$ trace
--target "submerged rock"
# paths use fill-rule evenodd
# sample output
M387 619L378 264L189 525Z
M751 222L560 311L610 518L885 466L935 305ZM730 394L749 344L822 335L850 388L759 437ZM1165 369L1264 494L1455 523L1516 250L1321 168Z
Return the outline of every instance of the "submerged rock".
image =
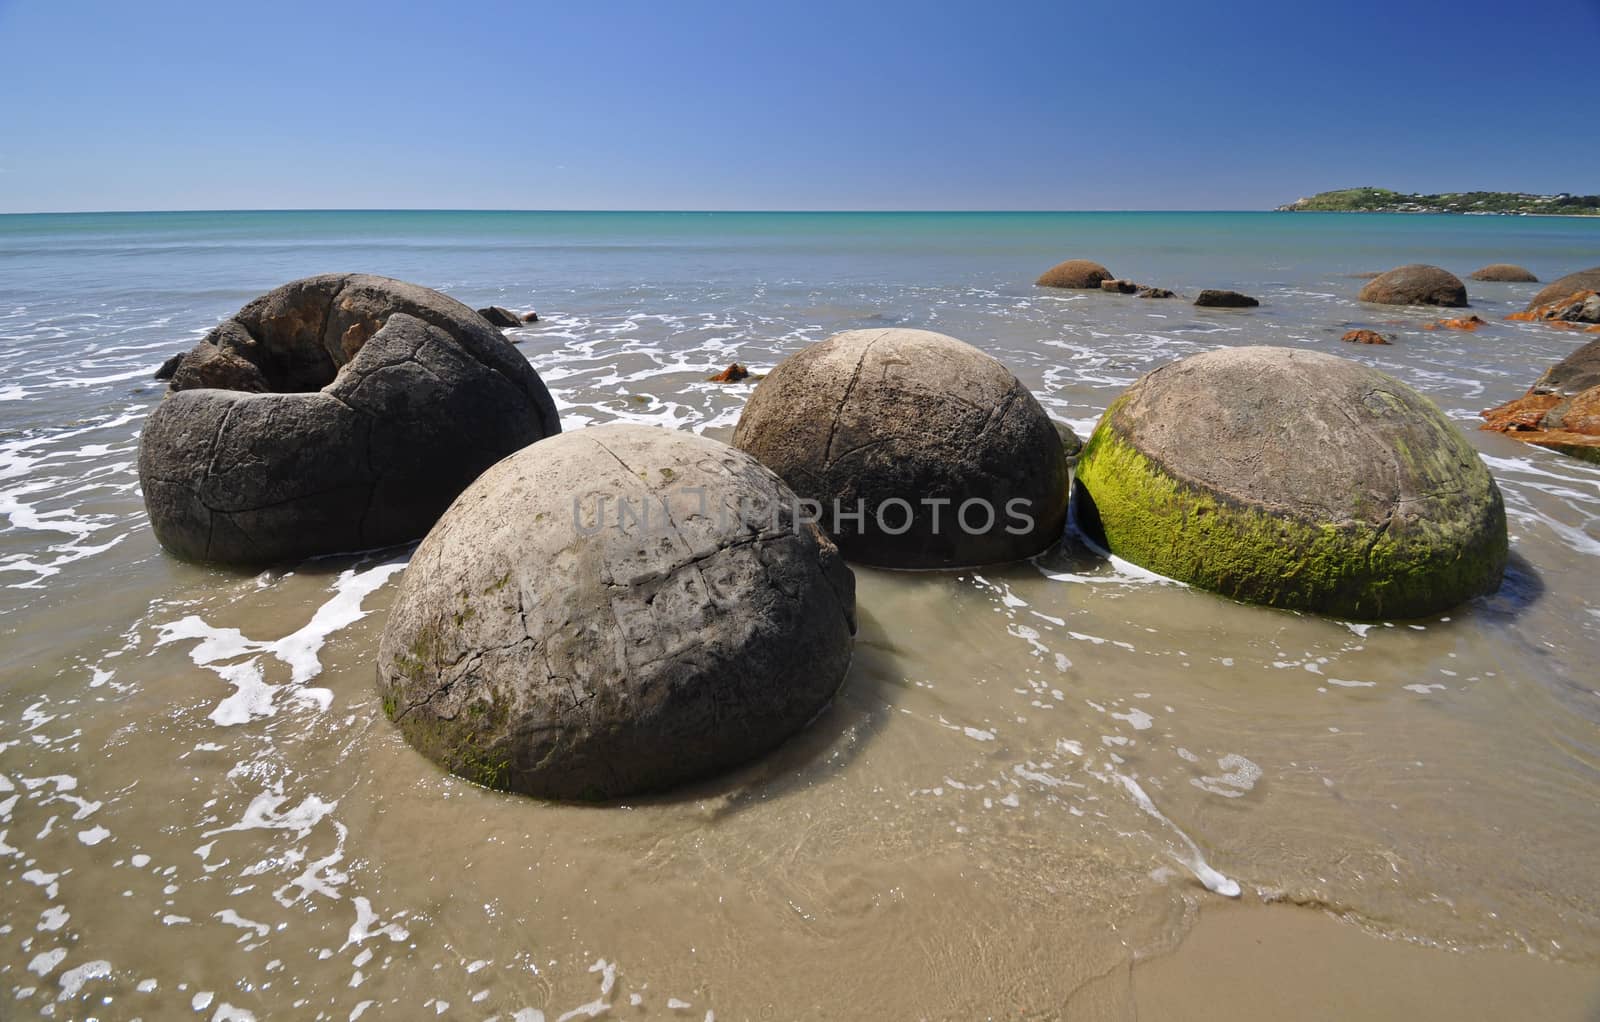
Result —
M522 319L515 313L502 307L491 306L478 309L477 312L492 325L498 328L514 328L522 325Z
M1423 264L1408 264L1385 272L1368 282L1359 293L1359 300L1372 303L1395 305L1423 305L1447 307L1465 307L1468 303L1466 288L1458 278L1439 267Z
M1083 442L1071 426L1058 420L1051 420L1061 440L1063 455L1069 465L1075 464L1082 450Z
M1429 615L1497 588L1507 556L1506 522L1500 491L1464 435L1431 402L1395 379L1349 360L1305 350L1270 347L1227 348L1179 360L1145 375L1111 405L1091 437L1077 465L1079 523L1114 554L1170 577L1241 600L1356 619L1409 618Z
M505 455L560 430L554 403L537 374L506 340L471 309L430 289L366 274L332 274L291 282L253 301L216 328L182 358L165 399L151 413L140 437L139 478L155 535L170 552L194 560L250 564L383 546L418 539L477 474Z
M774 469L799 495L820 504L823 524L850 560L896 568L958 567L1010 561L1036 554L1059 540L1064 522L1069 479L1058 432L1033 396L1002 363L960 340L923 330L894 329L846 331L806 348L784 361L756 387L735 430L734 443Z
M1139 289L1137 293L1137 297L1147 299L1169 299L1175 297L1175 293L1168 289L1159 287L1147 286Z
M1474 332L1487 323L1475 314L1466 317L1441 319L1432 323L1424 324L1422 329L1429 330L1448 329Z
M1139 291L1140 285L1125 279L1109 279L1101 281L1100 288L1104 291L1123 294L1133 294Z
M536 311L531 310L520 315L521 322L525 324L535 323L539 321L539 317Z
M1193 305L1203 307L1234 308L1259 307L1259 300L1234 291L1213 289L1201 290Z
M1481 413L1486 422L1482 429L1501 432L1514 439L1541 446L1589 461L1600 462L1600 338L1586 344L1545 372L1522 397Z
M1541 289L1526 306L1528 312L1579 291L1600 291L1600 266L1567 274Z
M677 784L765 754L804 726L833 698L849 664L854 626L854 578L835 547L815 526L796 518L797 498L774 474L743 452L690 433L633 425L610 425L569 433L525 449L494 466L462 495L419 547L408 567L378 649L378 684L385 711L415 748L449 771L485 786L555 799L608 800Z
M750 374L747 367L735 362L720 372L709 377L707 382L729 383L742 381L748 378Z
M1340 339L1345 342L1378 345L1388 345L1392 342L1382 335L1369 329L1354 329L1345 333Z
M1472 280L1491 282L1538 282L1537 276L1525 268L1512 264L1490 264L1472 272L1469 276Z
M1098 289L1105 280L1112 279L1113 275L1103 266L1090 260L1072 259L1060 263L1048 270L1037 279L1036 284L1041 286L1074 289Z

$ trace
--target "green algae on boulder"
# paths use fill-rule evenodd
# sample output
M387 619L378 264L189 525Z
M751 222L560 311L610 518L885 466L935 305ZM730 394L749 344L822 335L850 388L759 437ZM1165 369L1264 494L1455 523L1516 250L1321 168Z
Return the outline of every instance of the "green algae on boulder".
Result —
M1497 588L1508 556L1505 513L1498 487L1462 432L1431 402L1394 378L1345 359L1298 349L1240 346L1175 361L1146 374L1110 406L1085 447L1077 467L1077 518L1084 531L1112 553L1165 576L1245 601L1363 620L1425 617Z
M849 663L855 622L854 577L832 542L799 512L799 498L753 457L705 437L653 427L612 424L553 437L498 462L462 494L421 544L409 564L378 648L378 685L384 710L412 746L449 771L484 786L555 799L602 800L668 787L767 753L804 726L834 697Z

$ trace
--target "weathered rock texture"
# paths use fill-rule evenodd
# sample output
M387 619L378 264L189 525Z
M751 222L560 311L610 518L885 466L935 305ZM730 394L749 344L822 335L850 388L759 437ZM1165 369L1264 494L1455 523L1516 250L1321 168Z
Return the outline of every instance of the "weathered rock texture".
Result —
M215 329L181 359L165 399L150 413L141 438L138 469L146 505L157 539L176 555L197 560L250 564L394 544L421 537L460 491L500 457L560 430L554 403L531 365L473 310L429 289L375 276L335 274L295 281L258 298Z
M1399 305L1422 305L1446 307L1465 307L1468 303L1466 288L1458 278L1439 267L1422 264L1411 264L1393 269L1381 274L1364 285L1359 293L1359 300L1378 304Z
M1600 266L1578 271L1560 278L1541 289L1528 304L1527 310L1531 311L1538 307L1549 304L1579 291L1600 291Z
M1109 279L1101 281L1100 288L1105 292L1124 294L1134 294L1139 291L1141 286L1132 281L1124 279Z
M1537 276L1525 268L1512 264L1490 264L1472 272L1469 276L1472 280L1491 282L1538 282Z
M1482 428L1501 432L1514 439L1534 444L1589 461L1600 462L1600 339L1588 343L1545 372L1524 396L1482 413L1487 422Z
M1507 318L1511 320L1546 322L1559 325L1566 324L1600 324L1600 292L1580 290L1543 304L1534 306L1523 312L1510 314Z
M1257 307L1260 303L1258 299L1233 291L1227 290L1207 289L1201 291L1193 304L1202 307L1233 308Z
M833 544L813 525L795 519L796 497L775 475L748 455L708 438L651 427L613 424L566 434L525 449L491 468L456 501L412 557L378 649L378 683L385 711L415 748L447 770L486 786L555 799L598 800L665 788L762 755L805 726L834 696L849 663L854 625L854 578Z
M735 430L734 443L774 469L798 494L821 504L825 524L848 558L868 564L901 568L958 567L1015 560L1040 552L1061 537L1069 482L1060 435L1033 396L1004 365L970 345L940 334L920 330L886 329L843 332L790 356L756 387ZM834 518L835 505L847 513L865 507L863 523ZM1019 509L1032 524L1009 512Z
M1090 260L1072 259L1060 263L1048 270L1037 279L1036 283L1041 286L1076 289L1098 289L1105 280L1112 279L1113 275L1103 266Z
M1466 438L1432 403L1390 376L1335 356L1288 348L1242 347L1209 352L1164 366L1142 377L1106 411L1077 465L1079 522L1112 552L1161 574L1242 600L1357 619L1408 618L1430 615L1498 586L1507 556L1506 524L1500 491Z

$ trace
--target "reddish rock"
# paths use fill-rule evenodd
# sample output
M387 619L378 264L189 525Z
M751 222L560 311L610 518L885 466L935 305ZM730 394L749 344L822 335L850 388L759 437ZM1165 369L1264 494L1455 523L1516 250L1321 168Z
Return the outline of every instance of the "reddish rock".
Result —
M1524 396L1481 413L1486 422L1482 429L1497 431L1515 439L1545 447L1586 460L1600 462L1600 338L1577 350L1547 371Z
M1525 268L1512 264L1490 264L1470 273L1470 279L1479 281L1498 282L1538 282L1537 276Z
M1387 345L1392 343L1382 335L1369 329L1354 329L1345 333L1340 339L1345 342L1380 345Z
M1486 322L1474 314L1463 318L1443 319L1423 326L1424 330L1450 329L1474 332Z
M1547 304L1578 291L1585 290L1600 291L1600 265L1564 276L1541 289L1528 304L1527 310L1531 312L1535 307Z
M1545 322L1553 325L1587 323L1600 324L1600 292L1592 290L1578 290L1556 300L1533 306L1522 312L1510 314L1508 320Z
M531 310L520 315L521 322L526 324L531 323L535 323L539 321L539 317L536 311Z
M738 382L747 379L750 374L747 368L736 362L729 365L725 370L707 378L709 382L728 383Z
M1110 279L1101 281L1100 288L1105 291L1123 294L1134 294L1140 289L1140 285L1125 279Z

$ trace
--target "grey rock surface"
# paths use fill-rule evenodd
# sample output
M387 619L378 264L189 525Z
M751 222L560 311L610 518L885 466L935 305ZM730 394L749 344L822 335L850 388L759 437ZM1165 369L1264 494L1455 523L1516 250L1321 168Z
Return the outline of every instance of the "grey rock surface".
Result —
M555 799L598 800L665 788L760 756L802 728L833 698L849 664L854 628L854 577L834 546L814 525L795 519L796 496L769 470L745 453L694 434L636 425L608 425L569 433L531 446L494 466L465 491L428 535L408 566L378 649L378 682L386 712L413 746L447 770L487 786Z
M895 568L959 567L1011 561L1037 554L1059 539L1064 524L1068 487L1061 437L1034 397L1001 362L961 341L929 331L897 328L841 332L786 359L756 387L736 428L733 442L775 470L800 496L820 503L824 524L849 560ZM848 514L864 507L862 523L833 516L835 505ZM959 512L971 500L964 521Z
M1600 267L1593 267L1561 277L1542 288L1528 304L1527 310L1530 311L1539 306L1563 299L1577 292L1587 290L1600 291Z
M216 328L181 359L165 399L149 414L140 443L138 473L156 538L170 551L187 559L250 564L389 545L421 537L455 496L489 464L561 428L552 399L528 362L472 310L430 289L368 275L334 274L292 282L257 299Z
M522 320L518 315L510 310L497 306L490 306L476 310L478 314L488 321L491 325L501 329L518 327L522 326Z

